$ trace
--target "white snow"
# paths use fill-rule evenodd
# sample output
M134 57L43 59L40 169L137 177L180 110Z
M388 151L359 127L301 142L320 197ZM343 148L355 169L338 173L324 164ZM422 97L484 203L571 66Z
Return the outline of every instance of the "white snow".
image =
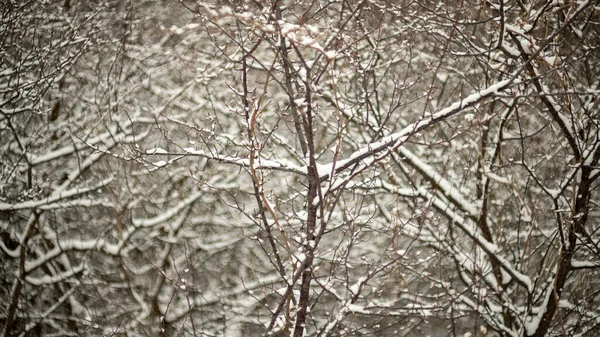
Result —
M306 100L303 98L298 98L294 100L294 103L295 105L300 107L306 105Z
M329 59L333 59L337 57L337 52L334 50L330 50L326 52L325 51L325 56Z
M600 261L586 261L572 260L571 263L572 268L595 268L600 267Z
M165 150L161 148L154 148L146 150L146 154L165 154L169 153Z
M355 295L359 294L360 290L360 289L366 281L367 280L366 276L363 276L357 280L349 289L350 292L354 295Z

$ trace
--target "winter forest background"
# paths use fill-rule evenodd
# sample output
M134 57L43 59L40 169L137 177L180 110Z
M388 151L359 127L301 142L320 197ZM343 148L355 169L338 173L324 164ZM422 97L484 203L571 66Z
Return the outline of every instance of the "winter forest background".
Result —
M44 1L0 1L0 305L0 336L507 336L600 336L600 326L600 2L596 0L384 0Z

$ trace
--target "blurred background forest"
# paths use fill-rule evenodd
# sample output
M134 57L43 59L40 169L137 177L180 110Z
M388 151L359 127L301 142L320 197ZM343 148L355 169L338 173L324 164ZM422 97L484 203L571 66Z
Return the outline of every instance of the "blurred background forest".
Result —
M0 10L0 336L450 336L489 337L600 336L600 195L600 2L596 0L356 0L62 1L2 0Z

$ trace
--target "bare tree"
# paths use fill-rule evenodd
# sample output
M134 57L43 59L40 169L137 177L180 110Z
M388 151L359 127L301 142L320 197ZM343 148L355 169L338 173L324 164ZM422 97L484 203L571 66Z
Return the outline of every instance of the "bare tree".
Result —
M77 2L15 4L3 11L2 126L2 187L0 206L2 221L2 296L8 298L2 317L3 335L57 335L332 336L593 336L599 331L597 270L600 266L597 200L600 153L598 121L599 14L597 1L384 1L281 1L118 2L90 5Z

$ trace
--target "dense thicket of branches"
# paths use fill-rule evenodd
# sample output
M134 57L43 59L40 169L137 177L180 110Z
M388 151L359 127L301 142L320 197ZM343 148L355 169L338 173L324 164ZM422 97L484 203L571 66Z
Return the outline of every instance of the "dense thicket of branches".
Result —
M598 181L600 174L600 3L596 1L365 0L359 1L68 1L5 1L1 7L0 130L0 285L2 336L178 335L203 336L597 336L600 332L600 224Z

